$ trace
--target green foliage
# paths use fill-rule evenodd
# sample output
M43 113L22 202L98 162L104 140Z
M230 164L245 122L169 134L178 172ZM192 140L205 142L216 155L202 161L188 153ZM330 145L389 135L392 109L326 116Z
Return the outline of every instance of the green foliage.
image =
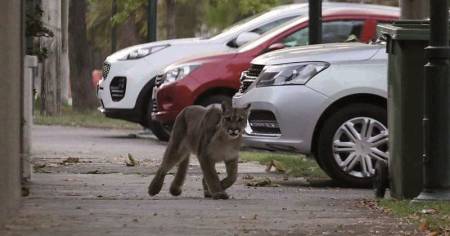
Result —
M450 202L429 201L431 202L413 202L406 200L401 201L390 199L383 199L377 203L383 208L397 216L410 220L420 225L421 230L426 231L434 231L438 234L426 234L429 235L438 235L440 233L444 234L450 232Z
M274 160L280 162L283 166L287 168L287 174L296 177L306 177L323 178L327 178L327 176L320 168L314 160L308 159L305 156L297 154L278 153L264 152L240 152L240 159L244 161L255 161L261 164L266 165Z
M207 24L210 28L215 28L220 30L225 28L235 22L239 20L259 13L267 10L275 6L291 2L287 0L210 0L207 6L205 19Z
M113 119L107 118L102 114L98 111L77 112L67 105L62 107L62 111L60 115L52 116L41 115L38 111L39 106L35 107L34 123L38 125L51 125L70 126L79 127L102 128L127 129L140 129L140 126L136 124L120 120ZM36 103L39 104L39 102Z
M176 5L175 12L165 12L165 0L159 0L158 13L158 34L160 39L164 39L166 26L165 21L167 14L174 14L176 18L176 37L191 37L197 34L202 33L221 30L235 22L246 17L259 13L278 5L292 2L292 0L190 0L177 0ZM147 8L148 0L116 0L117 6L117 13L112 17L112 0L89 0L89 5L87 17L88 35L91 42L99 49L109 52L110 47L111 29L113 25L119 27L129 21L138 26L139 37L145 40L147 33Z

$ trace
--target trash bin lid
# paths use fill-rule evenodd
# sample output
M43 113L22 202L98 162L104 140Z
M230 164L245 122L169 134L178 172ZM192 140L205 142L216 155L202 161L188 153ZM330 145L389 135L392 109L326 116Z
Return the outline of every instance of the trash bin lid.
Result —
M378 35L383 36L388 36L395 40L419 40L428 41L430 37L430 20L399 20L401 21L396 21L392 24L382 24L377 26L377 31Z

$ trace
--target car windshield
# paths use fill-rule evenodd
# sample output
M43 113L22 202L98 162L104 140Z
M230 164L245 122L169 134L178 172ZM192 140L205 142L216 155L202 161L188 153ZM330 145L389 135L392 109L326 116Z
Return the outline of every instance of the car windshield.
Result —
M239 52L242 52L250 50L257 47L263 43L264 43L279 34L295 26L307 21L309 17L302 17L302 18L291 21L288 22L265 33L261 37L254 41L248 43L242 46L239 50Z
M207 39L212 39L214 40L226 38L235 37L238 32L242 31L246 28L247 28L249 24L257 24L260 22L267 21L263 19L270 19L274 17L274 15L278 15L282 9L287 8L283 6L274 9L270 9L264 12L251 16L240 21L225 29L220 33L210 37L204 38ZM297 16L302 16L302 14L306 14L307 12L305 7L305 11L298 10L300 14ZM255 29L253 29L248 29L248 31L251 31ZM290 19L290 17L287 18Z

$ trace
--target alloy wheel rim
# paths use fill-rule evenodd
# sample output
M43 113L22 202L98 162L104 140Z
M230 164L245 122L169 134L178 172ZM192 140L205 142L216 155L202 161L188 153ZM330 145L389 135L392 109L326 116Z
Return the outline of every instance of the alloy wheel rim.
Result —
M369 178L375 176L375 165L378 160L387 163L389 158L388 143L388 131L387 127L375 119L368 117L357 117L344 122L337 130L333 138L332 149L334 158L337 164L342 171L354 177L361 178Z

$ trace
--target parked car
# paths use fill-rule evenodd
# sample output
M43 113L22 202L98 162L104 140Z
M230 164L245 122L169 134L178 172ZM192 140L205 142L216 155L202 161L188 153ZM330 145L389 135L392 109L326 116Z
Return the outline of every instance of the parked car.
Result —
M240 86L239 79L242 71L246 70L250 65L250 61L261 54L286 47L300 46L308 44L308 17L303 17L265 34L260 38L246 45L236 52L203 57L183 61L173 64L166 69L165 74L157 78L156 88L153 94L154 105L152 117L160 123L163 131L156 135L163 140L168 138L170 134L170 126L180 111L187 106L195 104L206 106L230 99L238 90ZM398 8L373 6L367 4L363 7L358 6L353 8L335 8L323 11L323 38L325 43L338 42L343 42L350 36L356 37L363 42L368 42L376 35L375 26L380 22L390 22L398 18L399 13Z
M244 143L253 147L274 150L294 151L314 155L320 167L332 178L349 184L368 185L375 173L375 165L377 161L387 162L389 155L388 149L387 108L387 56L385 52L385 45L369 45L358 43L345 43L302 47L266 54L253 60L250 69L243 73L243 81L250 76L254 82L249 86L245 85L233 98L234 105L238 107L252 104L244 137Z
M308 10L308 4L294 4L277 7L267 12L243 20L235 24L221 33L208 38L196 38L169 40L133 46L119 51L106 58L103 67L103 78L99 83L97 89L101 105L99 110L108 117L135 122L147 127L151 126L150 116L151 112L151 99L155 76L163 71L165 67L181 59L208 53L217 53L235 51L245 43L254 40L267 31L294 18L307 14ZM349 4L335 3L324 3L324 8L339 6L344 7Z

